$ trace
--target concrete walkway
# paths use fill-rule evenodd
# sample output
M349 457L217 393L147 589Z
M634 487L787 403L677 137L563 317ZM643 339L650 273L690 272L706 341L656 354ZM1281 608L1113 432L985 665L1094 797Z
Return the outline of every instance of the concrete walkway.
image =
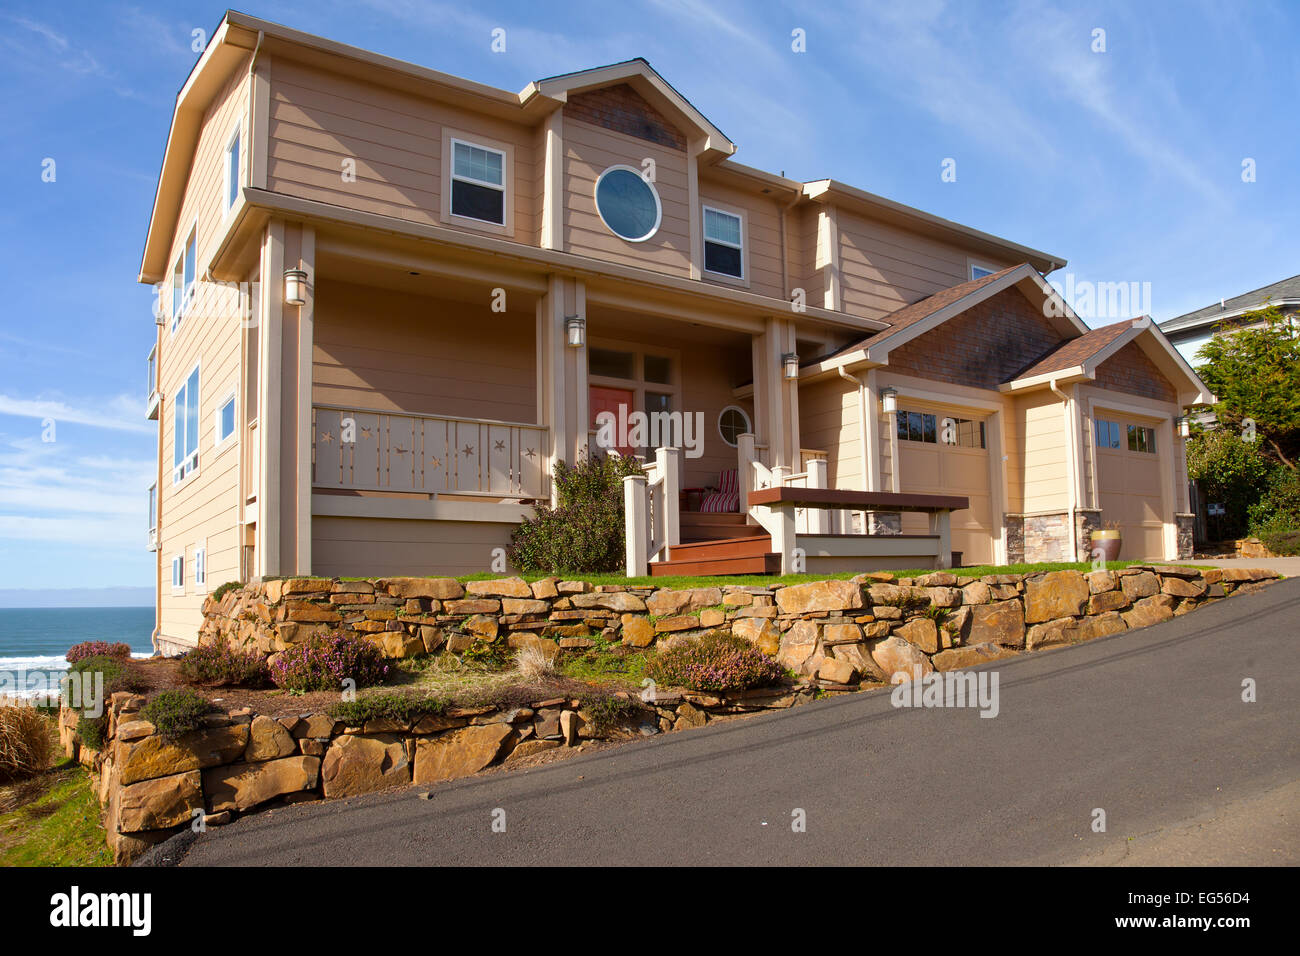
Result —
M1300 577L1300 556L1294 557L1256 558L1192 559L1171 562L1152 562L1158 564L1170 564L1230 568L1257 568L1271 570L1288 577Z

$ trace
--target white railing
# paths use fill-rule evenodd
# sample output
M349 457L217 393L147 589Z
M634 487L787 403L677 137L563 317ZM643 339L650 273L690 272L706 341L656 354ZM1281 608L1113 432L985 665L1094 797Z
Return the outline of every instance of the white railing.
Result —
M645 465L641 475L630 475L623 478L624 488L626 555L626 573L630 578L647 575L649 563L668 559L670 548L680 543L680 493L681 487L680 448L658 448L654 462Z
M537 425L411 413L384 412L329 405L313 405L313 485L320 488L513 497L525 499L549 499L549 477L546 466L550 430Z

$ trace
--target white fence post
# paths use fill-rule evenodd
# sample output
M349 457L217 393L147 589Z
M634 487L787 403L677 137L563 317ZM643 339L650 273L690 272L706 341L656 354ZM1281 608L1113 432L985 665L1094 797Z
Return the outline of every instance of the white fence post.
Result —
M738 477L738 486L740 494L739 509L740 513L746 515L748 524L757 523L755 518L749 513L748 498L749 493L754 490L754 469L752 464L755 459L755 436L750 433L743 433L737 437Z
M828 463L826 459L812 459L807 462L807 487L811 489L826 489L828 485ZM829 524L832 512L827 509L817 508L809 508L807 518L809 533L814 534L825 534L830 532Z
M628 475L623 478L625 511L626 573L628 577L641 577L647 575L647 504L647 479L645 475Z
M664 545L669 549L680 543L680 501L681 479L680 449L675 447L660 447L656 453L656 461L659 473L662 478L663 496L662 506L663 512ZM665 555L670 558L670 553Z
M941 569L951 569L952 563L950 521L950 512L945 509L929 513L929 520L930 533L939 535L939 553L936 559L936 568Z

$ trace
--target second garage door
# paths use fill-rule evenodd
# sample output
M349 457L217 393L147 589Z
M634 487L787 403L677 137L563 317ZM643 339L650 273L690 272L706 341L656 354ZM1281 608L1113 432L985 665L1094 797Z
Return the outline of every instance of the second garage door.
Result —
M1152 426L1124 420L1120 417L1104 417L1107 413L1099 411L1094 423L1097 479L1103 522L1119 524L1122 534L1121 559L1133 560L1165 557L1163 506L1161 483L1161 451L1157 446L1156 432Z
M984 422L973 419L964 419L942 413L899 410L898 415L898 447L900 463L900 491L905 492L963 495L969 498L970 508L952 513L951 521L951 550L962 552L962 560L965 565L986 564L993 562L993 529L987 445ZM927 533L928 527L926 516L919 514L903 514L903 533ZM952 429L944 436L945 418L952 422Z

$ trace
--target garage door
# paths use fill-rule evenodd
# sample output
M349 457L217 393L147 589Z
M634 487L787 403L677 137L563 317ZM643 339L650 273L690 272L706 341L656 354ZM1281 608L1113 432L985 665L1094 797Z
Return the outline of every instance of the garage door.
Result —
M1128 560L1165 557L1161 471L1162 454L1157 446L1155 429L1150 425L1125 420L1122 416L1107 417L1104 411L1098 413L1094 421L1097 478L1103 522L1117 523L1121 528L1123 541L1120 558Z
M987 445L984 423L979 420L958 418L954 415L901 409L898 413L898 445L900 464L900 490L905 492L964 495L969 498L970 508L951 513L951 550L962 552L962 562L967 565L993 563L993 529ZM902 527L904 533L928 533L928 521L925 515L904 513ZM942 441L944 418L952 419L951 444Z

